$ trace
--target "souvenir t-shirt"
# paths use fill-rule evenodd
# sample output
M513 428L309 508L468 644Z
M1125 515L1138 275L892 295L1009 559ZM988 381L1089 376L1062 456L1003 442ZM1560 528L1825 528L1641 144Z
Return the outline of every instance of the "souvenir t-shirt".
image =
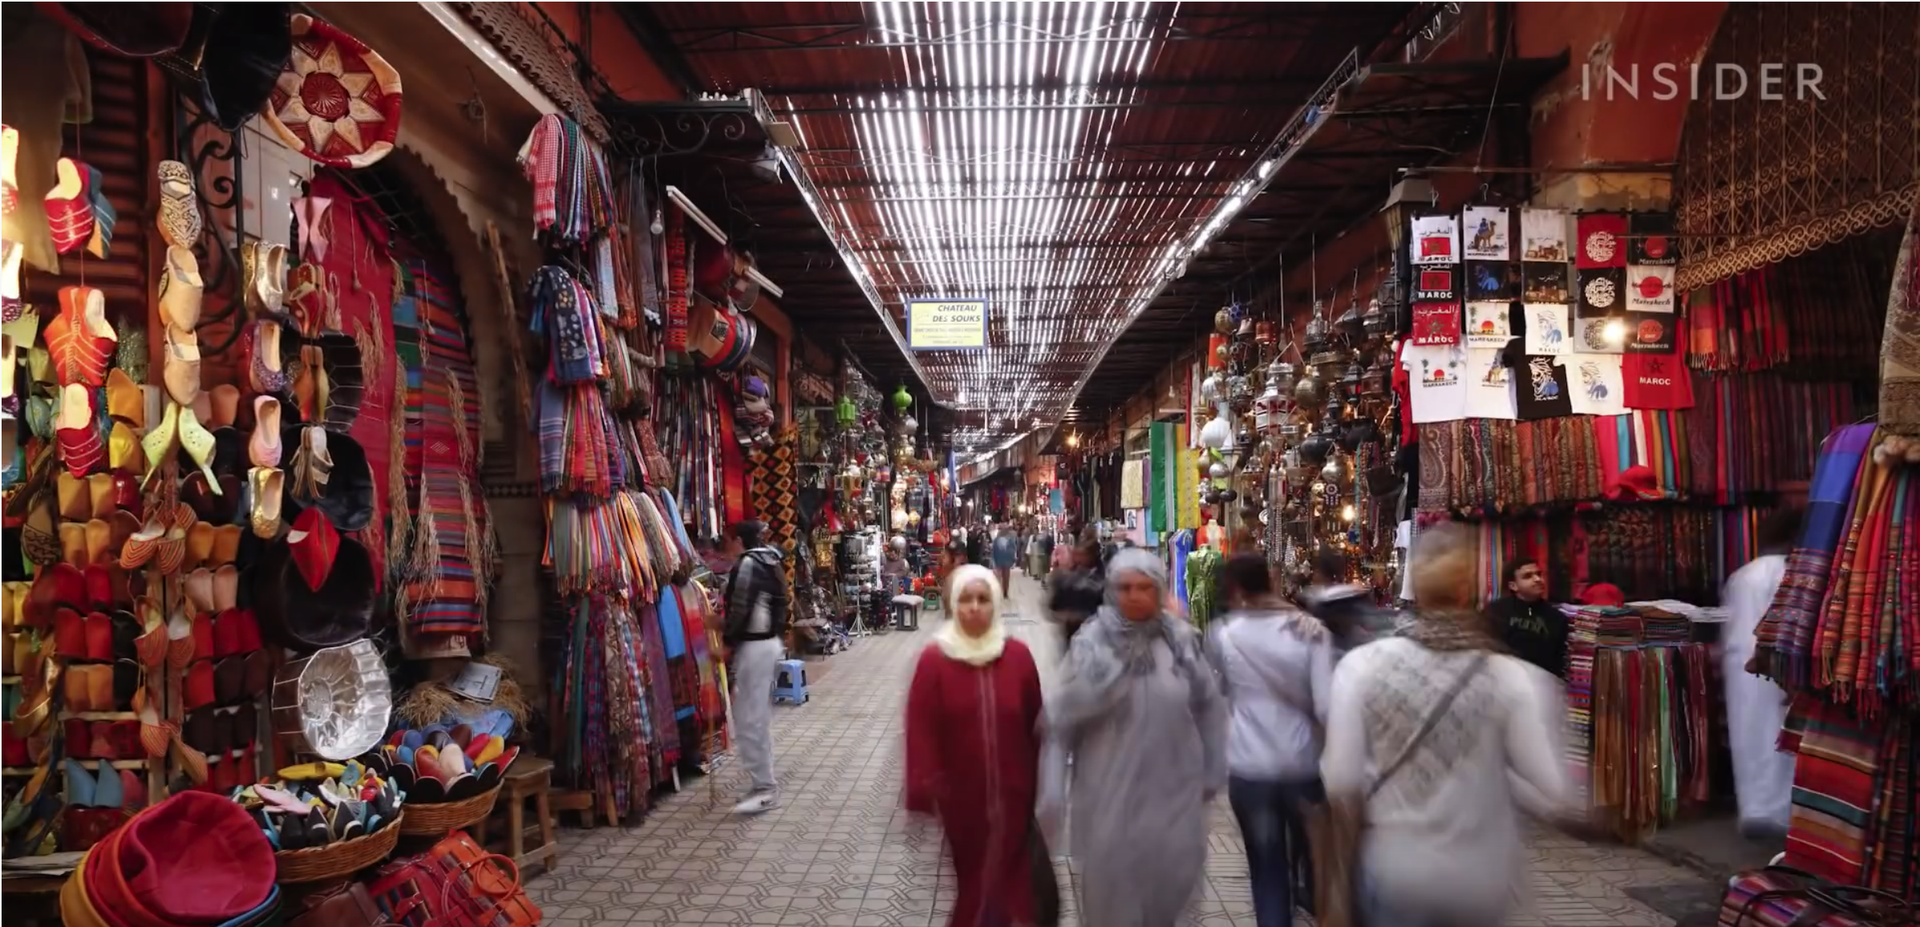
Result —
M1620 415L1625 412L1622 363L1623 356L1612 354L1576 354L1565 357L1566 365L1570 370L1571 406L1575 414L1606 416Z
M1513 420L1517 415L1511 372L1505 364L1502 351L1498 349L1471 349L1467 351L1466 385L1467 395L1465 415L1469 418Z
M1681 353L1677 346L1673 353L1643 353L1626 355L1623 364L1623 399L1626 407L1636 409L1676 410L1694 408L1695 401L1689 372L1683 362Z
M1466 377L1468 369L1465 349L1460 345L1440 345L1436 346L1407 346L1402 353L1402 364L1408 375L1412 420L1416 425L1458 420L1466 416Z
M1555 356L1522 354L1512 373L1514 381L1518 419L1525 421L1568 416L1572 414L1567 371Z

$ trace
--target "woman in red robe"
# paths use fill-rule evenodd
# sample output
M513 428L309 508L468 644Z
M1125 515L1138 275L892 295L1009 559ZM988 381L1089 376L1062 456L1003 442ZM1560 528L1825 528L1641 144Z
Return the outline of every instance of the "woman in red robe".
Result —
M1001 591L991 571L975 564L955 568L948 589L947 610L950 617L920 657L908 700L905 800L909 811L934 814L943 827L958 877L958 892L949 927L997 927L1035 924L1029 853L1041 742L1035 728L1042 713L1041 683L1032 655L1022 642L1008 638L998 616Z

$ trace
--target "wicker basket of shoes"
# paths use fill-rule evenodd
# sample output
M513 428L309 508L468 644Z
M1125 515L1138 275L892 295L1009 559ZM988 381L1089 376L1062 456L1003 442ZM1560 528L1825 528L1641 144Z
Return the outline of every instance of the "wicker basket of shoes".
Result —
M402 810L394 822L366 836L331 843L325 846L275 852L277 871L276 881L283 884L324 882L344 879L360 871L383 862L392 852L412 811L410 807Z
M486 819L491 814L501 788L497 786L468 798L453 801L433 803L410 802L398 828L405 836L442 836L453 830L463 829Z

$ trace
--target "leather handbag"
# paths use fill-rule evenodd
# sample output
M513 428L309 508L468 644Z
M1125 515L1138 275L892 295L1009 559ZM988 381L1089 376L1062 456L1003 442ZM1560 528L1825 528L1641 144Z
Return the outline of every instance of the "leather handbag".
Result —
M305 899L303 910L288 919L288 927L394 927L395 922L385 916L374 902L365 885L354 882Z
M1889 892L1857 886L1839 885L1787 866L1770 866L1740 873L1729 880L1718 922L1723 927L1889 927L1915 924L1920 914L1912 904Z
M543 914L523 889L518 867L508 857L483 850L465 831L455 831L418 856L396 860L380 868L366 888L377 907L401 927L527 927L540 923Z

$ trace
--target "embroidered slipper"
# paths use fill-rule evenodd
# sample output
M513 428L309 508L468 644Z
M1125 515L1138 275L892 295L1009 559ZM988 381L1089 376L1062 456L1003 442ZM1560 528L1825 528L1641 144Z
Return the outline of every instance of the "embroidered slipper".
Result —
M256 393L278 395L286 391L289 380L283 366L281 342L282 326L272 319L261 319L254 322L247 334L248 373L251 385Z
M147 334L144 325L123 317L119 325L119 347L113 364L125 372L135 384L146 384L149 379L149 356Z
M182 331L194 331L202 314L204 286L196 257L190 248L177 246L167 248L165 266L160 280L159 297L161 318L172 328Z
M287 285L286 247L278 244L261 244L259 257L260 271L256 281L256 297L265 313L277 317L285 316L285 293Z
M163 575L176 575L185 564L187 553L187 542L192 526L197 523L192 508L184 503L175 503L166 522L167 530L158 543L154 559L155 568Z
M61 459L68 472L75 477L83 477L103 467L107 461L107 450L99 428L94 420L93 392L76 382L65 387L61 394L61 406L56 418L56 433Z
M142 449L147 462L147 471L142 482L149 483L165 461L169 459L177 446L178 436L178 420L181 407L176 403L168 402L158 424L142 438Z
M154 558L167 529L165 523L156 515L130 536L122 547L118 563L124 569L133 570L141 568Z
M190 248L200 239L203 226L192 173L184 163L174 160L161 160L156 169L161 195L159 225L163 238L171 245Z
M88 252L97 258L104 259L108 257L118 213L105 192L104 177L98 169L88 165L89 178L88 189L88 202L93 214L93 233L87 245Z
M239 250L241 265L243 305L250 314L258 314L262 311L257 298L257 277L261 271L259 251L262 243L249 240L240 243Z
M144 391L123 370L115 368L106 375L107 404L109 415L138 429L146 427Z
M62 287L57 295L62 310L46 327L43 337L51 366L51 380L61 385L80 384L97 387L103 385L117 336L104 318L104 294L96 288L83 286Z
M85 164L65 157L56 160L56 185L46 194L44 207L55 249L59 254L67 254L86 246L91 239L94 229L94 217L88 194L90 173Z
M278 538L282 528L284 472L275 467L261 466L250 471L253 499L250 515L251 528L257 537L267 540Z
M255 426L250 438L248 450L250 460L257 467L270 468L279 466L284 447L281 437L282 410L279 401L271 395L261 395L254 398L254 414Z
M217 443L213 434L203 426L190 407L180 410L178 427L180 444L208 481L210 491L217 495L223 495L218 478L212 468Z
M294 564L310 590L316 592L324 586L340 549L340 537L333 525L317 508L309 508L301 513L295 520L287 538L288 549Z
M212 551L208 559L209 564L216 568L216 584L220 578L218 570L234 570L233 563L237 559L244 532L240 525L230 524L215 526Z
M201 356L196 332L178 329L169 325L166 329L163 379L169 395L174 401L184 407L191 407L201 393Z

